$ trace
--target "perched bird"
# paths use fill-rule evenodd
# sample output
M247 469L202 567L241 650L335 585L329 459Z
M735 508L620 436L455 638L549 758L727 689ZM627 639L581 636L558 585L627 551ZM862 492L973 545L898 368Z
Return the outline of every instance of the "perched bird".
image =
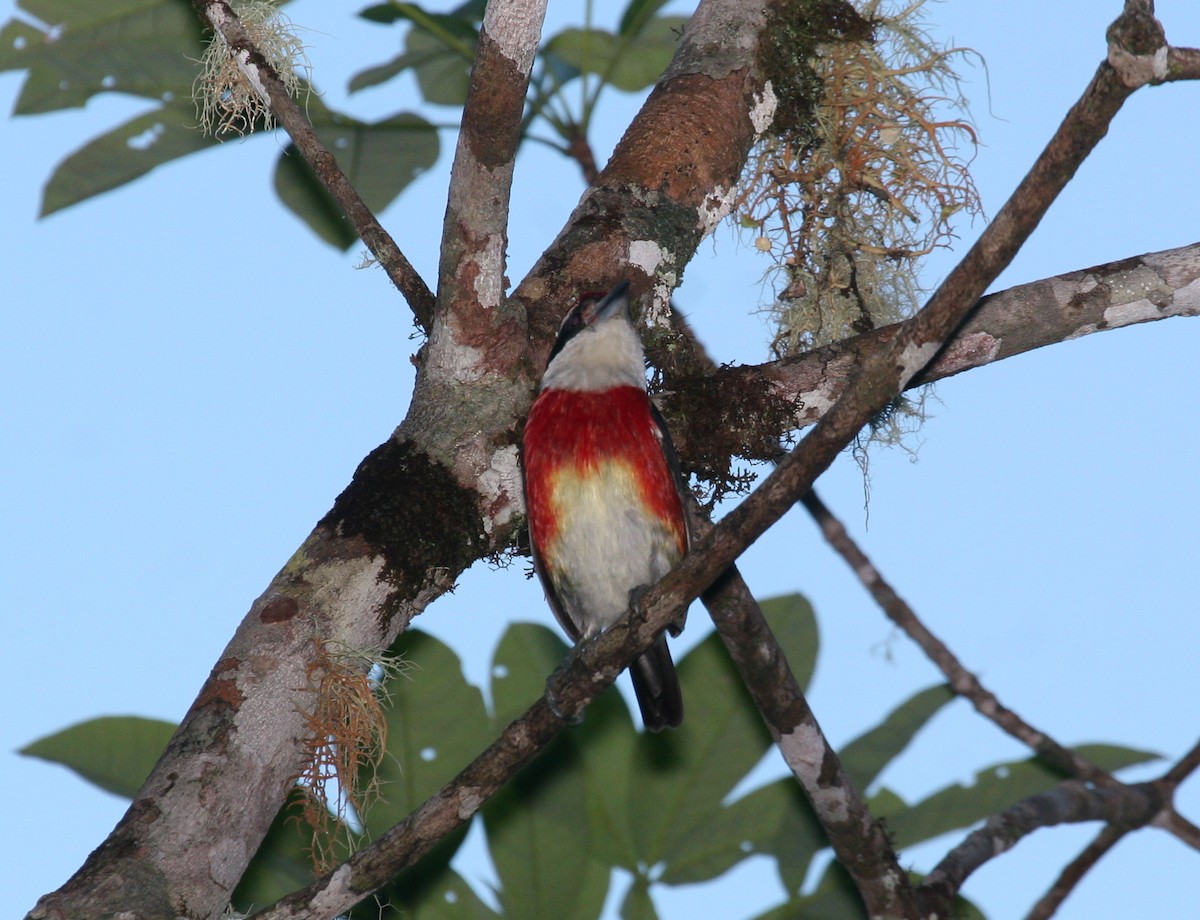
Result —
M629 313L628 281L606 295L586 295L564 319L523 433L523 462L533 561L555 616L573 641L591 638L610 626L629 609L632 593L655 584L687 551L689 538L681 500L682 478L664 421L647 395L642 344ZM680 725L683 714L682 696L665 637L660 635L648 651L632 664L630 672L646 729L653 731Z

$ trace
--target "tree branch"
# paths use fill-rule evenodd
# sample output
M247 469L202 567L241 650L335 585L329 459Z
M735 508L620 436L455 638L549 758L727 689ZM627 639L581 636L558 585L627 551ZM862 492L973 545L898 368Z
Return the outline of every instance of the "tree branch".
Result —
M1024 837L1035 830L1060 824L1101 820L1115 828L1132 829L1146 825L1160 810L1163 803L1153 784L1129 785L1116 788L1098 787L1076 780L1068 780L1051 790L1031 797L992 817L949 852L919 886L923 903L928 899L934 909L944 912L969 875L989 860L1008 850Z
M1051 765L1069 775L1108 787L1122 785L1111 776L1074 751L1029 724L1007 707L970 672L965 668L951 650L925 626L908 604L901 598L850 536L842 523L813 491L802 498L801 502L819 526L827 541L841 556L888 617L918 645L942 672L956 693L968 699L979 713L1010 735L1029 747Z
M547 0L512 0L505 4L489 3L485 12L470 79L452 171L442 239L438 290L444 307L455 315L457 334L465 338L470 327L483 325L472 337L487 336L490 320L505 297L504 275L508 219L515 154L520 141L522 120L531 72L541 34Z
M762 716L783 759L805 793L839 862L852 877L870 916L917 916L913 891L882 826L874 818L821 729L782 650L736 566L732 566L704 595L703 600L731 657ZM708 533L713 525L698 516L698 509L694 509L699 535Z
M1128 833L1130 829L1110 824L1105 826L1087 847L1079 854L1063 869L1050 889L1043 895L1026 916L1026 920L1049 920L1086 874L1117 843Z
M827 740L782 649L736 565L732 566L700 596L742 679L763 718L784 761L806 795L838 859L854 881L871 916L889 911L898 900L906 912L916 909L910 884L886 835L844 769L839 756ZM672 308L670 321L688 355L687 362L711 376L718 368L686 320ZM706 536L714 527L693 496L688 496L689 529L694 538Z
M255 44L237 15L226 0L192 0L192 4L201 19L219 34L229 48L239 68L259 91L274 116L290 136L314 175L340 207L358 234L409 304L420 327L427 332L433 315L434 295L355 190L329 151L320 141L307 118L286 90L277 72Z

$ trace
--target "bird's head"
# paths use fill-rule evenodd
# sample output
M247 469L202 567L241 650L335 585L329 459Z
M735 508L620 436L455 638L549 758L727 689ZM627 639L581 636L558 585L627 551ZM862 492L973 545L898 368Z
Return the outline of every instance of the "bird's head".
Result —
M584 391L598 391L620 386L645 387L645 370L642 343L630 317L629 285L627 281L621 283L606 295L595 293L584 294L563 320L542 381L542 388Z

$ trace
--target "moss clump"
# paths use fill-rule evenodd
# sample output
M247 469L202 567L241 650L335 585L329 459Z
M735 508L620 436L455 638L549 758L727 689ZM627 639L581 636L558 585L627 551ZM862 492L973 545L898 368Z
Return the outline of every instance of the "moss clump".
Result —
M457 574L482 555L487 545L482 516L474 493L460 485L446 467L436 463L411 443L390 439L370 453L359 466L350 485L339 496L320 524L346 538L361 537L375 553L384 557L389 580L411 597L426 580L431 569L441 569Z

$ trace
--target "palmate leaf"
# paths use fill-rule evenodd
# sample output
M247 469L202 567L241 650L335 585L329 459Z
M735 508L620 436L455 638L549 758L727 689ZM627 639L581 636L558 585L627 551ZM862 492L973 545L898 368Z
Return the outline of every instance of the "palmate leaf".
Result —
M379 214L416 178L431 167L439 156L440 142L435 128L417 114L403 113L375 123L361 122L328 109L313 99L308 113L318 137L335 158L352 185L373 212ZM278 157L274 178L275 190L282 202L324 240L342 249L348 248L357 238L357 234L324 188L316 179L293 145L289 144Z
M97 93L113 91L156 99L190 96L196 59L201 53L201 25L189 5L178 0L106 0L102 4L89 0L23 0L18 5L45 25L39 28L16 19L9 21L0 33L0 70L21 69L29 71L14 108L14 114L26 115L82 106Z
M862 793L885 767L905 750L915 736L954 696L946 685L938 685L919 692L894 709L881 723L847 744L839 754L850 781ZM788 805L780 807L781 819L778 837L770 848L777 857L780 876L787 891L798 891L808 874L814 855L828 845L824 830L794 781L789 778L778 782L783 787L778 793ZM877 797L872 806L881 800Z
M351 93L380 84L411 68L414 72L422 96L427 102L458 107L465 102L471 66L485 4L481 2L466 3L449 13L430 13L417 4L396 2L368 8L359 15L371 21L389 24L399 21L406 21L412 24L405 38L405 51L387 63L370 68L355 75L348 84Z
M904 751L918 732L946 705L954 699L955 695L949 685L942 684L917 693L894 710L880 724L847 744L839 753L843 766L856 789L864 792L887 765Z
M403 672L389 679L381 698L388 725L388 748L380 765L365 777L376 781L378 796L369 800L359 817L365 829L364 841L375 839L407 816L460 771L479 753L481 740L487 738L490 724L479 688L466 681L458 655L440 640L411 628L398 638L388 654L402 663ZM494 916L448 864L467 833L463 827L439 842L433 850L373 898L362 903L350 916L377 919L383 917L443 918L451 920Z
M638 784L629 801L629 822L634 831L638 860L643 865L663 864L661 881L672 884L696 881L748 857L768 836L773 825L760 807L760 799L725 803L732 790L753 769L771 745L771 738L717 635L707 637L680 662L679 673L688 712L682 727L669 734L639 736L632 780ZM810 604L797 594L762 602L762 608L802 687L810 680L819 638ZM769 823L751 826L756 816Z
M220 142L198 130L194 105L189 97L173 99L95 138L71 154L56 166L43 191L40 216L45 216L130 182L171 161L213 146Z
M533 763L528 766L485 807L483 815L491 857L501 884L499 897L507 917L590 920L600 914L608 891L611 867L595 855L587 791L588 777L579 747L595 742L588 732L565 732ZM567 648L561 639L545 627L529 624L515 624L506 631L494 656L492 689L497 730L522 713L544 690L546 676L563 660ZM611 692L604 702L620 704ZM588 710L589 729L594 712Z

